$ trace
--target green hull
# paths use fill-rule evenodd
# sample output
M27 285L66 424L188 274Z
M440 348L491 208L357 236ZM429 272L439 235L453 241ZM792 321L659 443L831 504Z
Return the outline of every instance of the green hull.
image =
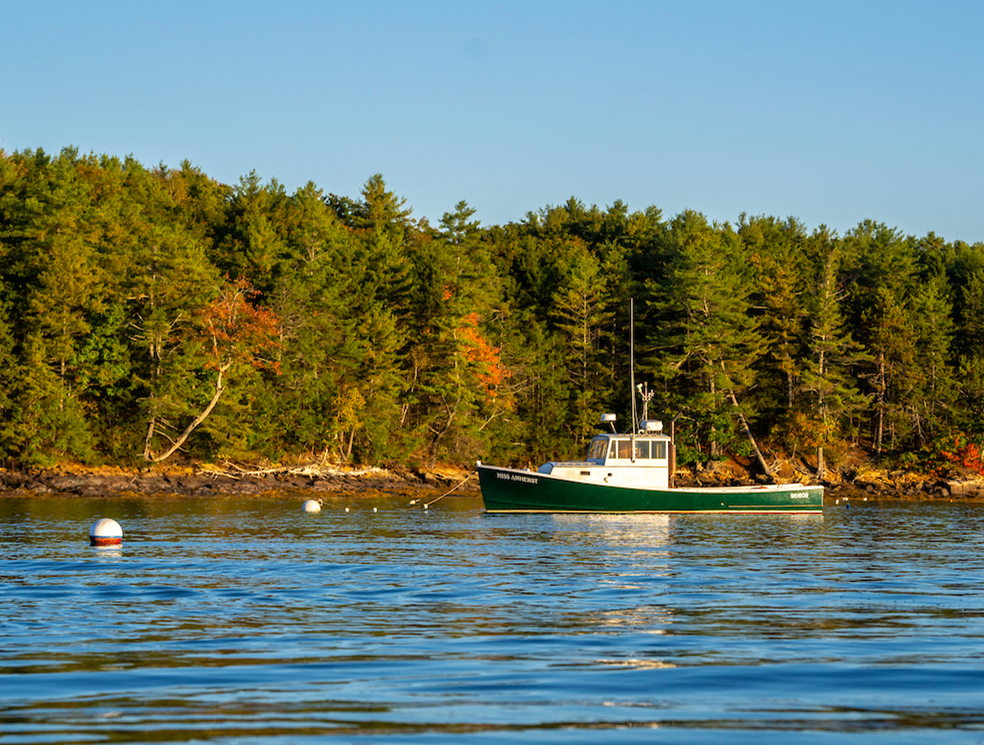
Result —
M572 481L541 473L479 465L478 469L482 496L486 511L493 513L520 512L550 512L624 513L639 512L687 513L721 512L732 513L818 513L822 511L823 487L796 485L776 487L723 487L655 489L638 488Z

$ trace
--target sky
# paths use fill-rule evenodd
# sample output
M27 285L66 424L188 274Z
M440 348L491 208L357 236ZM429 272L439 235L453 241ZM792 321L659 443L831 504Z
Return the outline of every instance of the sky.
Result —
M843 234L867 218L917 237L933 232L947 240L984 241L984 2L959 0L741 1L446 1L382 2L171 0L167 3L0 0L0 149L9 152L40 148L53 154L70 145L85 153L132 156L148 167L190 162L211 177L233 186L252 171L293 191L312 181L326 193L358 198L367 179L378 172L413 212L435 224L464 199L483 225L505 224L572 198L604 209L620 199L632 211L657 206L667 218L691 208L718 222L737 222L742 214L798 218L810 231L822 224Z

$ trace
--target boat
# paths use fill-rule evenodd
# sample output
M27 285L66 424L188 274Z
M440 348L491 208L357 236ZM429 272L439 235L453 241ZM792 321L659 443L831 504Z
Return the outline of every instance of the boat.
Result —
M632 365L632 420L638 424L622 435L615 431L615 414L602 414L602 424L608 424L612 432L600 432L592 438L585 458L580 461L552 461L543 464L535 471L493 466L477 462L480 489L486 512L495 513L822 513L824 487L804 484L766 484L762 485L678 487L674 486L675 454L673 436L665 434L661 420L648 420L648 403L652 396L645 385L634 386L634 359ZM636 390L644 402L642 419L636 419Z
M660 421L644 420L638 430L627 434L601 433L594 435L584 461L550 461L533 471L477 463L481 493L486 512L493 513L778 513L822 513L824 487L799 484L775 484L740 486L675 487L670 484L673 445L672 438L662 433Z

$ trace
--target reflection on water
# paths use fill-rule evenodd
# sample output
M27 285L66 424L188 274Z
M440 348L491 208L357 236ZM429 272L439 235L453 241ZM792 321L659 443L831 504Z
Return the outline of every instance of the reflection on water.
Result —
M565 529L557 533L556 540L594 541L596 540L643 545L647 548L665 544L672 540L673 516L666 514L573 514L566 513L549 516Z
M241 498L5 498L0 506L0 743L155 741L299 742L329 736L375 742L455 742L465 735L483 742L625 742L838 741L889 734L904 741L980 742L984 723L984 509L975 504L871 502L827 509L824 515L485 515L477 498L448 498L425 512L400 495L328 499L319 515L302 513L300 495ZM125 532L123 547L90 548L87 529L103 515L119 521Z

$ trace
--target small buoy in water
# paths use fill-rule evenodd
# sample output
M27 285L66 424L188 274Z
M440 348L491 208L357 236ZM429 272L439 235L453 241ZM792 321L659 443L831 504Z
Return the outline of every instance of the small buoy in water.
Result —
M346 507L345 510L345 512L349 512L350 511L348 507Z
M373 511L374 513L377 512L377 508L375 507L373 507Z
M115 520L108 518L101 518L91 526L89 535L90 539L90 545L97 546L117 546L121 544L123 534L121 526Z
M322 501L320 500L308 499L303 504L303 511L307 513L317 513L321 511L321 507Z

